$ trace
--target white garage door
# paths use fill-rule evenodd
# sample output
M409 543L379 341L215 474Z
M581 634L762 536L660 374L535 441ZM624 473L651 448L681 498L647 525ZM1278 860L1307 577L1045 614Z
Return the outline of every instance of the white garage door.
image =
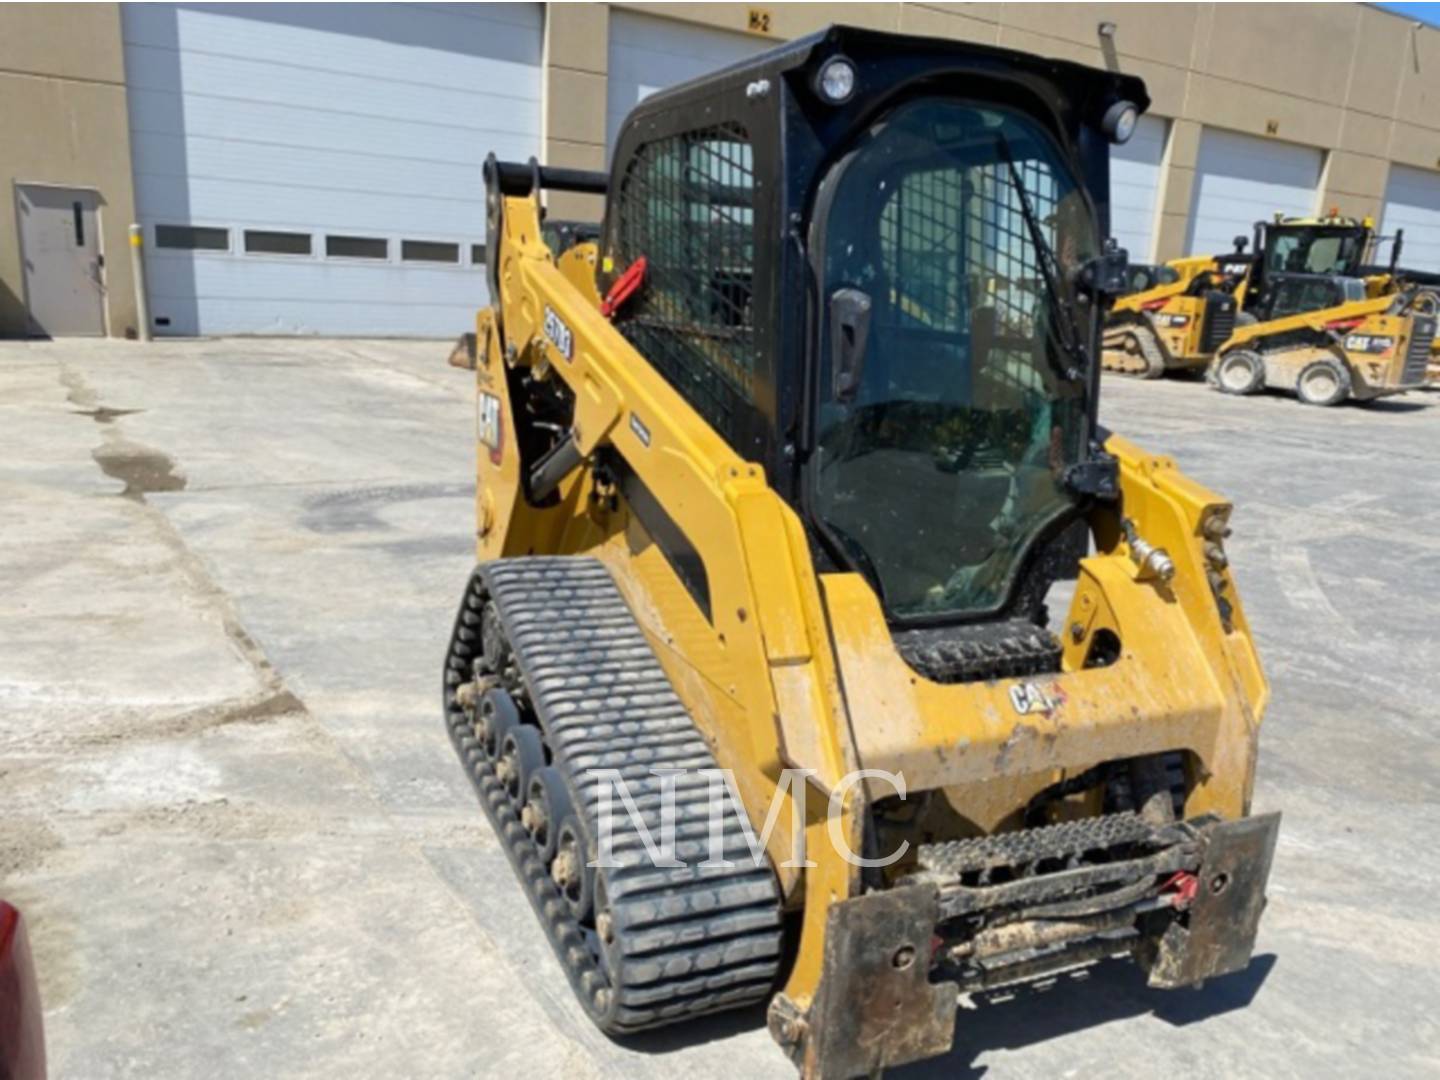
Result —
M1112 148L1110 171L1111 203L1111 234L1119 246L1127 251L1133 263L1149 262L1153 257L1156 207L1168 122L1159 117L1143 116L1128 143Z
M607 150L612 150L625 117L636 104L655 91L710 72L774 47L775 42L752 36L680 23L676 21L611 9L608 55L607 115Z
M146 231L151 309L158 333L295 333L451 336L472 327L476 309L487 302L483 268L484 212L480 166L489 151L521 161L539 153L541 14L539 5L466 4L436 8L402 5L238 5L124 4L122 12L138 216Z
M1316 149L1209 128L1202 131L1189 226L1187 254L1216 254L1233 250L1235 236L1252 236L1255 221L1272 219L1277 212L1289 215L1310 215L1316 212L1323 153Z
M1398 228L1404 230L1400 263L1407 268L1435 273L1440 272L1440 173L1392 164L1388 180L1381 233L1392 237Z

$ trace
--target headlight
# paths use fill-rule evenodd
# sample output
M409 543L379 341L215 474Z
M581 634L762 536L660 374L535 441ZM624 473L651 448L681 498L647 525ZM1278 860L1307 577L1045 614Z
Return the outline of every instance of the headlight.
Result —
M814 86L819 97L828 103L837 105L848 101L855 93L857 81L857 74L853 63L843 56L836 56L825 62L816 75Z
M1127 101L1120 101L1111 105L1104 114L1101 125L1103 131L1114 144L1122 144L1128 141L1133 134L1138 120L1139 110L1134 104Z

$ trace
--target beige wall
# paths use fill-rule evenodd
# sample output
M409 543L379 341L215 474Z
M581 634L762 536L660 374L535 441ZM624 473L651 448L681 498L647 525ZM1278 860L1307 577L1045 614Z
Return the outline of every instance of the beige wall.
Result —
M1201 129L1210 126L1308 145L1326 151L1320 208L1335 206L1348 215L1379 215L1391 160L1428 169L1440 169L1440 31L1364 4L1274 4L856 3L852 4L622 3L608 5L745 33L753 6L771 14L769 37L779 42L820 28L833 20L880 29L969 40L1120 69L1144 77L1153 100L1151 112L1172 120L1157 213L1157 257L1178 257L1185 242ZM550 5L547 22L552 63L564 67L548 77L546 115L554 134L545 145L558 164L604 161L605 6ZM1102 21L1116 25L1108 43L1098 32ZM584 91L581 103L569 90Z
M118 4L76 5L0 4L0 200L0 336L21 335L25 330L23 279L16 225L14 183L29 182L95 188L100 194L108 325L113 336L135 331L135 314L126 229L135 216Z
M608 62L609 6L598 3L548 6L543 56L544 67L542 93L543 149L547 165L599 170L605 167L606 110ZM600 197L553 192L548 198L548 210L561 219L598 220L602 213Z
M746 34L752 5L770 15L769 38L778 42L818 29L833 19L879 29L966 39L1116 68L1145 77L1153 99L1152 112L1172 120L1157 213L1158 257L1183 254L1201 131L1206 125L1310 145L1326 152L1321 205L1357 215L1379 213L1391 161L1428 169L1440 169L1440 32L1364 4L1073 4L937 3L767 4L551 4L546 18L543 152L548 163L590 168L604 167L609 8L616 6ZM109 326L115 336L133 332L135 319L126 228L135 215L118 4L40 5L0 4L0 180L6 205L0 211L0 336L24 331L23 284L16 232L13 185L17 181L93 187L101 194ZM555 195L550 206L559 216L598 217L594 197ZM1109 42L1097 32L1101 21L1116 24Z

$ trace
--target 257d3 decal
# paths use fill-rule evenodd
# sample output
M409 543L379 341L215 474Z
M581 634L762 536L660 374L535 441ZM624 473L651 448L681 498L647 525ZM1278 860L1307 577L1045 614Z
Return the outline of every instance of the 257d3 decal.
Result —
M573 360L573 335L571 330L555 312L547 305L544 310L543 329L545 336L567 361Z

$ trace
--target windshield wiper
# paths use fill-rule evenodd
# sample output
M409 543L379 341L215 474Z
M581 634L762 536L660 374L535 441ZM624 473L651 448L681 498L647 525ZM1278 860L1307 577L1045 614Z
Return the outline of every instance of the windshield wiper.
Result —
M996 132L997 147L1008 168L1019 200L1021 213L1036 249L1038 267L1042 277L1048 305L1047 328L1075 367L1063 368L1051 358L1052 366L1061 377L1073 382L1082 382L1091 362L1071 309L1062 299L1059 289L1060 270L1053 250L1045 238L1030 202L1028 191L1017 168L1007 139L1003 133Z

